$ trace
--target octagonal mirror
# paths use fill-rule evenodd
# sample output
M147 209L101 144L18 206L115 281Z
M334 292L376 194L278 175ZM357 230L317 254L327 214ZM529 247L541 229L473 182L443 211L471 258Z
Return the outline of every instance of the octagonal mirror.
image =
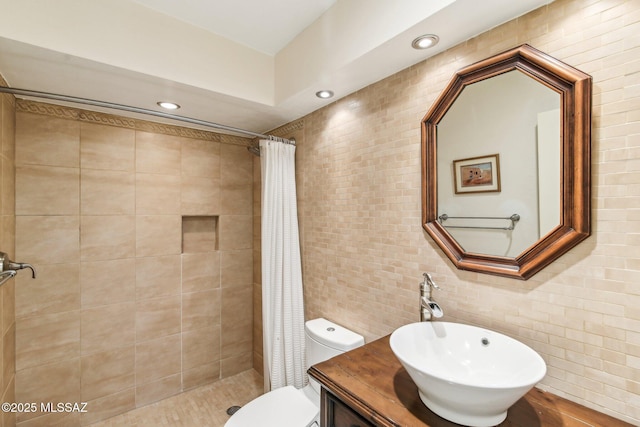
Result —
M422 171L423 227L454 264L460 269L523 279L529 278L590 235L590 167L591 77L527 45L523 45L464 68L456 73L422 121Z

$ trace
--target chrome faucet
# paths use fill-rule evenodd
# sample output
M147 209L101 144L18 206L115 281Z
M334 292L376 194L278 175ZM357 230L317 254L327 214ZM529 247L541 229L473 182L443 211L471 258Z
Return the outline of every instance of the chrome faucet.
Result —
M423 273L424 280L420 284L420 322L430 320L433 318L439 318L443 317L443 312L439 305L431 297L431 293L432 289L440 290L440 287L434 282L429 273Z
M4 252L0 252L0 273L4 273L1 276L7 280L16 275L17 270L22 270L23 268L27 268L31 270L31 276L34 280L36 277L36 269L32 265L25 262L16 262L10 260L8 255Z

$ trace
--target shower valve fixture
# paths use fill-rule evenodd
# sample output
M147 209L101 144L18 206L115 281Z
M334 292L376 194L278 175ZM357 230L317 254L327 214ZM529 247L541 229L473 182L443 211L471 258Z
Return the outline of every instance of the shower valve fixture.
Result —
M32 278L36 279L36 271L32 264L15 262L10 260L8 254L0 251L0 285L10 278L15 276L17 274L17 270L28 268L32 271Z

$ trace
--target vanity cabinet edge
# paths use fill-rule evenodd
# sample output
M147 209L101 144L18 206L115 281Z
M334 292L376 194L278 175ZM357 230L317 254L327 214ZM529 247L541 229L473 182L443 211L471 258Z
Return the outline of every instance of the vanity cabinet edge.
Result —
M390 421L368 407L364 402L341 387L329 378L320 370L313 366L308 369L308 374L315 379L321 384L320 427L351 427L355 424L345 424L335 423L345 419L341 417L336 420L336 406L341 406L340 414L350 412L360 419L363 424L359 427L402 427L398 424Z

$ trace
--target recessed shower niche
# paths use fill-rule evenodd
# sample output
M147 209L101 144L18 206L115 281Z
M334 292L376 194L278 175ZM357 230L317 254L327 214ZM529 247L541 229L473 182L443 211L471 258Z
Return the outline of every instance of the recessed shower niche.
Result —
M182 216L182 253L197 253L217 251L219 238L218 233L219 216Z

